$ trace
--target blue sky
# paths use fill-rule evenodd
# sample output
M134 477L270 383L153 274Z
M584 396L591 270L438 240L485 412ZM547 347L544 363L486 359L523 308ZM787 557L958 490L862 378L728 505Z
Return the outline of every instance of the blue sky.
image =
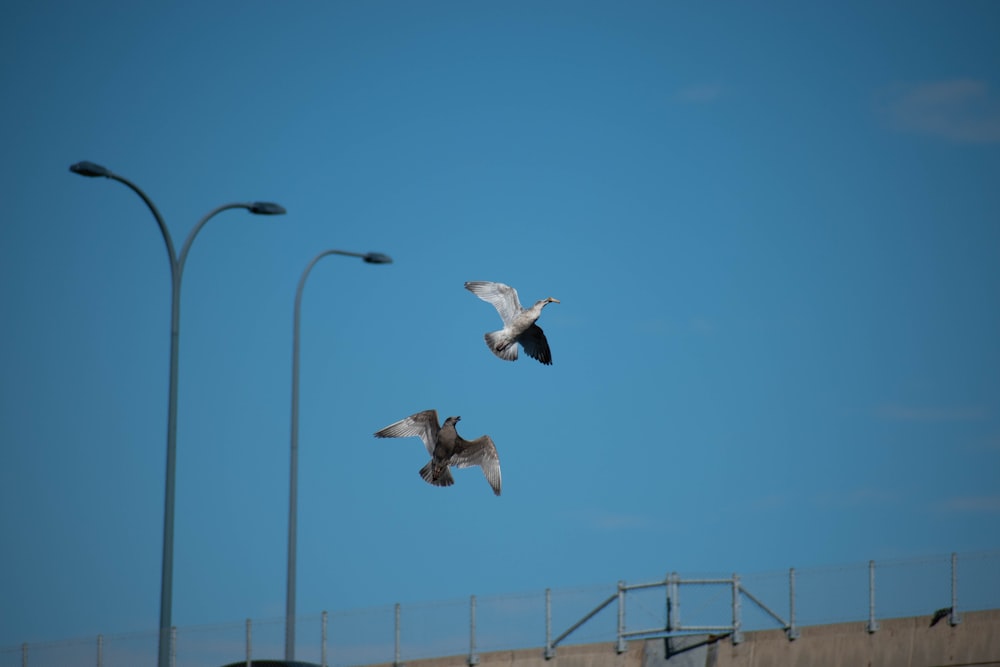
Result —
M117 182L74 176L68 165L91 159L134 181L157 203L178 247L200 216L222 203L261 200L284 204L289 214L272 219L229 210L211 221L196 239L185 269L182 294L173 621L180 626L283 615L285 595L292 312L296 282L311 257L328 248L389 253L396 263L374 267L346 257L326 257L312 272L303 297L298 560L299 614L661 576L666 570L744 572L997 548L1000 522L1000 50L996 35L1000 9L994 2L694 4L646 2L37 3L8 8L0 25L4 199L0 301L6 320L0 353L0 645L155 628L158 624L169 347L170 273L160 232L141 200ZM416 475L427 458L418 440L375 440L373 431L429 407L462 418L463 436L492 435L500 454L505 490L496 499L478 470L460 470L451 489L432 488ZM495 359L481 338L500 324L494 310L461 287L465 280L498 280L517 287L524 302L556 296L541 318L555 364Z

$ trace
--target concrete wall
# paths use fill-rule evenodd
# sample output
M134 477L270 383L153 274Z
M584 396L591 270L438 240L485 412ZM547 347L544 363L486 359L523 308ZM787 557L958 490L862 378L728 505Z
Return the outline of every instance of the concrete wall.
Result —
M555 658L545 661L542 648L479 654L479 664L483 667L734 667L969 667L1000 667L1000 610L965 612L959 625L951 627L946 619L929 628L931 616L880 620L880 630L869 634L864 622L802 627L798 639L789 642L783 630L745 632L743 642L733 645L730 638L708 636L630 641L626 652L618 655L612 642L557 647ZM468 656L462 656L406 661L407 667L468 667Z
M801 629L800 638L790 642L781 630L746 633L744 642L734 646L729 641L717 642L714 667L755 667L769 665L844 667L868 666L915 667L972 665L1000 667L1000 610L964 613L960 624L951 627L946 619L930 628L930 616L880 620L878 632L868 633L865 622L806 627Z

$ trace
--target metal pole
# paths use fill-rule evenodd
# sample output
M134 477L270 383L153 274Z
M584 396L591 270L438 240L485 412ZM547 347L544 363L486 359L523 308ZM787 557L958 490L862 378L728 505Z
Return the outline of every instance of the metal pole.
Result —
M97 637L97 667L102 667L103 663L103 635L99 634Z
M158 667L168 667L171 655L170 645L171 637L174 501L176 454L177 379L180 273L172 238L163 218L149 197L135 184L126 178L109 173L108 177L127 186L142 199L156 219L166 246L171 274L171 319L167 432L166 469L163 542L161 573L160 617L158 653Z
M28 667L28 645L25 641L21 646L22 650L21 652L22 654L22 662L21 660L22 667Z
M870 560L868 564L869 576L869 617L867 627L868 633L874 633L879 629L879 625L875 617L875 560Z
M400 637L401 633L400 630L401 614L400 603L395 603L395 629L394 652L394 661L393 663L394 667L402 667L402 663L400 661L401 656L400 643Z
M252 622L250 618L246 618L246 667L252 667Z
M796 626L795 619L795 568L790 568L789 573L789 626L787 632L788 639L793 640L799 638L799 632Z
M479 658L476 651L476 596L472 595L470 598L470 651L468 661L468 663L471 667L479 664Z
M548 660L554 657L554 651L551 640L551 589L546 587L545 592L545 645L544 658Z
M741 619L741 605L740 594L741 588L739 575L734 572L732 580L732 622L733 628L732 641L734 645L743 642L743 637Z
M667 628L668 632L681 629L680 603L679 596L679 573L673 572L668 576L667 589Z
M955 626L961 622L961 617L958 610L957 585L957 553L953 552L951 555L951 609L949 617L949 622L951 626Z
M177 639L177 628L173 625L170 630L169 655L169 667L176 667Z
M321 615L321 667L327 667L327 632L328 616L327 611L324 610Z
M293 318L292 371L290 449L288 547L286 592L285 661L293 661L295 652L296 565L297 523L297 502L299 407L300 324L302 295L308 275L317 262L326 256L334 254L361 258L370 263L387 263L391 261L387 256L375 253L357 253L333 249L320 252L310 261L301 275L296 291Z
M232 208L244 208L255 213L277 214L284 213L284 209L277 205L256 203L243 204L237 203L220 206L202 218L192 230L187 238L179 257L175 252L172 238L163 218L149 197L135 183L99 165L87 162L80 162L71 166L70 170L79 174L92 177L101 176L120 182L137 194L145 203L155 218L165 242L171 273L171 324L167 432L167 443L163 545L161 579L160 616L158 647L158 667L167 667L170 660L170 642L173 629L172 622L172 583L176 457L177 405L180 289L184 263L191 244L197 234L210 218L222 211Z
M625 628L625 582L620 580L618 583L618 589L617 593L618 603L617 636L616 652L620 654L627 650L627 645L624 638Z

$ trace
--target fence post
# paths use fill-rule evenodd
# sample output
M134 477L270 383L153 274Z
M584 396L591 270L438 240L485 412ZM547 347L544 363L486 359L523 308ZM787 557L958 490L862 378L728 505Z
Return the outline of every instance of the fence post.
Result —
M795 567L789 569L789 626L787 630L787 636L790 641L799 638L799 632L795 622Z
M21 646L22 650L21 652L22 654L22 667L28 667L28 645L25 641Z
M471 667L479 663L479 658L476 651L476 596L471 594L470 599L470 651L468 659L468 665Z
M875 617L875 560L870 560L868 564L869 576L869 618L867 627L868 633L875 633L879 628L879 624Z
M252 667L252 622L250 618L247 618L245 623L246 627L246 667Z
M551 643L551 589L546 587L545 592L545 643L544 658L548 660L555 656L555 652Z
M627 650L627 645L624 638L625 626L625 585L624 581L618 581L618 610L617 637L616 652L620 654Z
M170 636L169 657L170 667L176 667L177 641L177 626L172 626L170 630Z
M679 576L677 572L672 572L667 577L667 583L666 587L667 597L667 631L670 632L681 629L681 625L679 591Z
M321 614L321 667L327 667L327 632L328 616L327 611L323 610Z
M400 628L401 620L401 610L400 603L395 603L395 638L394 661L393 663L394 667L404 667L400 660L401 656L400 641L401 632Z
M958 610L957 589L957 553L952 552L951 557L951 609L949 617L949 622L951 626L955 626L961 622L961 617Z
M732 620L733 628L732 641L734 645L743 642L743 636L741 622L740 578L738 574L734 572L732 580Z
M97 667L102 667L103 661L103 635L98 633L97 640Z

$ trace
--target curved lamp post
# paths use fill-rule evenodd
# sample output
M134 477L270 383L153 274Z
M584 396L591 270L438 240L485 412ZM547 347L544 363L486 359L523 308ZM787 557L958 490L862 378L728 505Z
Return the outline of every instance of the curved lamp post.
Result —
M333 249L321 252L312 259L303 272L298 284L294 304L291 425L289 525L286 604L285 661L294 661L295 639L296 550L297 516L297 492L299 387L300 329L301 299L307 277L317 262L328 255L340 255L361 258L365 263L380 264L392 263L392 259L387 255L379 253L358 253Z
M166 244L171 270L172 295L171 300L171 320L170 361L164 525L161 586L161 600L158 657L158 667L169 667L169 661L172 597L173 547L175 492L177 399L180 300L181 279L187 256L194 238L209 220L217 214L228 209L242 208L259 215L277 215L287 213L281 205L267 202L233 203L221 205L208 213L196 224L187 237L178 257L172 238L159 211L146 194L134 183L102 166L88 161L74 163L69 169L74 173L89 177L105 177L122 183L139 195L155 217Z

